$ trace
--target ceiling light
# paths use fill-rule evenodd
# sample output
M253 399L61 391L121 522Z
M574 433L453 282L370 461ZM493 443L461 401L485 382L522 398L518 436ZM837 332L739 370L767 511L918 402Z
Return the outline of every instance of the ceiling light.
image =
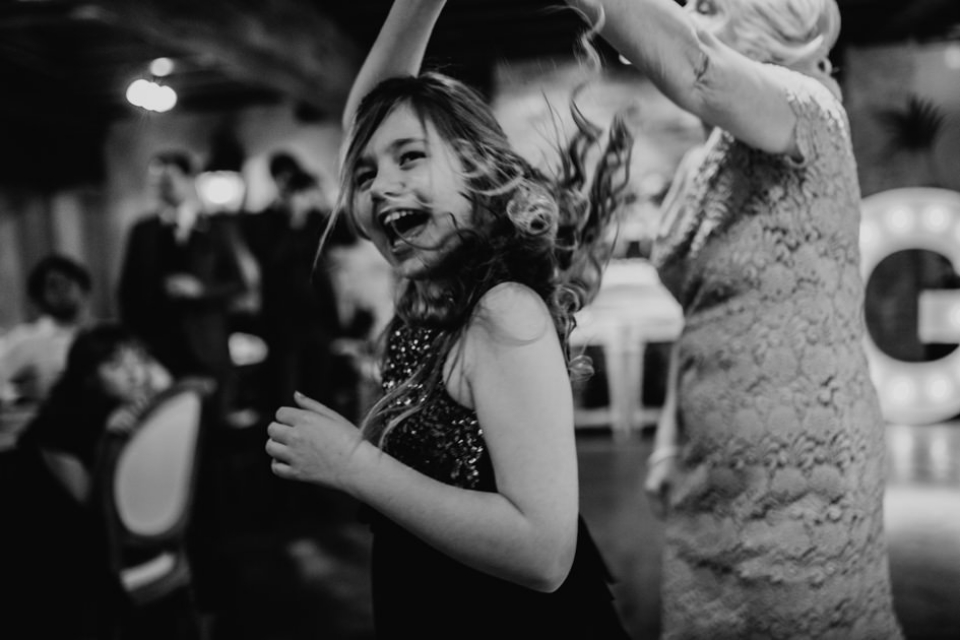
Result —
M130 84L126 92L126 98L132 104L146 110L158 112L167 112L177 104L177 93L170 87L143 79L137 79Z
M151 74L156 77L164 77L170 75L174 69L174 62L171 58L161 57L152 61L149 68Z
M244 180L240 173L233 171L206 171L197 176L196 182L199 196L207 211L214 212L234 212L240 209L243 203L246 189Z

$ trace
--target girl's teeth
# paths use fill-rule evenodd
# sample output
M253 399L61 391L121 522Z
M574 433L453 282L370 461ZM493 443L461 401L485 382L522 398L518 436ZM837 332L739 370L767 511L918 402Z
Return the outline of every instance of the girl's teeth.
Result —
M395 222L411 212L404 210L396 211L389 214L384 218L384 223L391 224Z

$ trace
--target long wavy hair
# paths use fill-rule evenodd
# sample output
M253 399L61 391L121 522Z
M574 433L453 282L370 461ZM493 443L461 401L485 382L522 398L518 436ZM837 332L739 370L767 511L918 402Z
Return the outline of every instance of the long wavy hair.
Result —
M350 216L357 195L352 178L359 157L380 125L399 105L409 105L425 125L429 120L444 141L451 145L463 166L466 190L474 204L474 225L454 230L455 248L443 253L431 273L443 274L443 288L420 287L411 282L402 283L396 303L396 316L388 332L398 323L436 328L428 362L409 379L393 388L371 409L362 425L366 438L380 444L392 428L421 409L422 400L444 383L443 365L468 326L484 293L502 282L517 282L532 288L547 304L572 377L589 373L589 360L570 353L569 336L575 325L574 314L594 297L613 245L610 230L620 203L619 195L627 184L632 137L623 122L617 118L608 132L589 122L571 101L576 133L561 150L561 162L551 176L536 168L515 152L482 96L464 84L441 74L428 72L416 77L391 78L378 85L359 105L341 171L341 193L331 224L340 215Z

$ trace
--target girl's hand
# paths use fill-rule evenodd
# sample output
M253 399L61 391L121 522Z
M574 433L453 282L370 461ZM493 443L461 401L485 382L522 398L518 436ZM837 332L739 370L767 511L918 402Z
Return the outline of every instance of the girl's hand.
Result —
M676 470L677 452L675 447L664 447L655 450L648 460L648 468L644 488L652 511L657 518L662 519L666 516L669 508L670 493L672 489Z
M268 426L269 439L266 445L266 452L272 457L271 468L278 477L322 484L345 491L349 484L349 478L358 463L357 452L370 447L362 438L359 430L346 419L322 404L297 392L294 396L297 407L282 407L277 411L275 421Z

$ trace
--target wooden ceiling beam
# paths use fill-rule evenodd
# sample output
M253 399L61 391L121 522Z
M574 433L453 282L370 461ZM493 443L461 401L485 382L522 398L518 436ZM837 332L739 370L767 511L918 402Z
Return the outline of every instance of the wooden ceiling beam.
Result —
M102 20L136 33L146 40L159 46L210 61L210 65L238 80L277 91L294 100L311 106L325 113L340 114L351 84L362 61L362 53L353 41L311 3L292 0L172 0L88 0L89 12Z

